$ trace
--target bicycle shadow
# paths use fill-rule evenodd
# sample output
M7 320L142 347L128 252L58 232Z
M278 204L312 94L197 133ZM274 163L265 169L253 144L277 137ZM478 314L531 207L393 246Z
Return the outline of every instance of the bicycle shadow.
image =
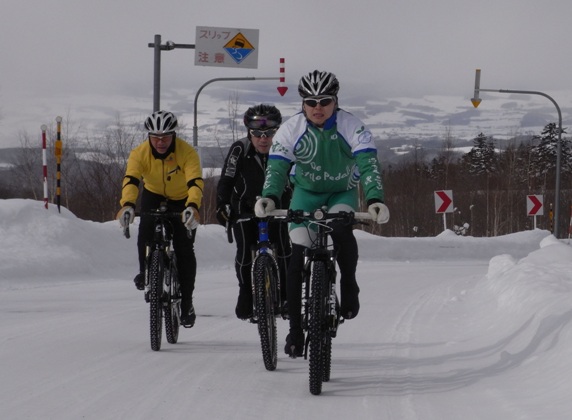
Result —
M438 393L467 387L481 380L498 376L518 368L538 353L552 350L558 344L560 332L572 321L572 309L562 314L548 316L541 320L529 339L525 336L533 326L534 315L510 335L490 345L460 352L427 357L337 358L333 354L332 376L330 382L323 389L322 393L326 395L383 395L397 396L411 394ZM366 346L366 350L376 353L405 347L414 348L441 346L445 343L420 344L400 344L396 345L372 343ZM355 350L356 344L341 344L338 348L350 347ZM506 349L511 345L522 349L511 352ZM523 348L518 342L527 342ZM423 372L424 369L432 372ZM363 345L357 345L363 349Z

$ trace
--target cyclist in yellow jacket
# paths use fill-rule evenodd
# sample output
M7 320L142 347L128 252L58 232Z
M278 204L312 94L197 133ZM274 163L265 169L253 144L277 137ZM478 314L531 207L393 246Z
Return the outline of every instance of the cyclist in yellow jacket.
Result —
M196 259L194 249L194 244L196 229L200 221L199 211L202 200L204 184L199 156L194 148L176 135L177 119L170 111L156 111L146 119L145 126L149 133L148 139L132 150L128 159L120 203L122 207L116 217L123 228L126 222L126 214L128 223L133 222L141 181L143 181L140 205L141 212L159 208L160 202L166 202L169 211L182 213L181 221L173 221L174 235L173 240L181 286L182 297L181 308L181 325L188 327L193 327L196 317L192 300L196 274ZM134 279L137 289L144 290L145 251L146 243L153 239L153 218L142 215L140 222L137 242L139 259L139 272ZM187 236L187 229L193 234Z

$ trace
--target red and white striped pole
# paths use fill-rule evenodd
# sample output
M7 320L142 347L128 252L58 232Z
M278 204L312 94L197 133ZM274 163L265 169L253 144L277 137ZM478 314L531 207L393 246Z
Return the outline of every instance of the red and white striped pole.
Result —
M281 96L285 96L284 95L288 89L285 85L285 60L284 58L280 58L280 79L278 88L277 88Z
M48 210L48 189L47 170L46 137L46 133L47 127L44 123L41 127L42 133L42 150L43 172L43 180L44 202L44 207Z
M55 145L54 152L56 159L56 201L58 212L61 212L60 208L61 202L61 169L62 149L63 149L61 137L61 127L62 119L61 115L56 117L57 129L57 135Z

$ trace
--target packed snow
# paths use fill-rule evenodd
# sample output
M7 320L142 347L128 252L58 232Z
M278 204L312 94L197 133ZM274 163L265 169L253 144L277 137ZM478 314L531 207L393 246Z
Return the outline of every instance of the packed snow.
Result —
M149 346L148 306L131 281L137 270L135 234L126 240L116 222L98 223L80 220L66 209L51 204L46 211L41 201L14 199L0 201L0 360L0 419L310 419L488 419L568 419L572 410L572 325L572 249L567 238L558 240L545 230L534 230L493 238L458 237L449 230L433 238L387 238L356 231L360 248L358 279L362 291L360 316L341 325L333 344L332 377L318 397L310 394L308 387L308 362L302 358L290 359L282 352L288 322L278 319L279 357L277 371L269 372L264 369L256 325L235 318L234 311L238 289L233 264L234 245L228 243L222 226L200 225L196 243L198 271L194 301L198 317L195 327L181 330L178 344L168 344L164 337L161 351L153 352Z

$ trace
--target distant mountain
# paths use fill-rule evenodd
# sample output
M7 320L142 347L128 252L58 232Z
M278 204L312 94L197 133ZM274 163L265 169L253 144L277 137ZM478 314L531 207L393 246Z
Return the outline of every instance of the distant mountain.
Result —
M488 93L482 96L482 102L476 110L470 101L470 97L452 96L395 97L386 98L340 95L340 106L363 120L371 128L383 160L391 162L396 161L405 154L422 146L426 156L438 153L445 138L451 138L457 148L472 147L472 140L481 132L499 141L520 136L539 134L546 124L558 121L556 108L548 99L538 95ZM276 91L244 90L230 92L223 88L212 88L201 94L196 116L197 126L197 143L202 150L204 166L220 164L233 140L246 134L240 117L248 107L259 102L273 103L280 109L285 119L300 111L301 102L295 92L290 92L284 97L277 96ZM107 98L111 104L116 103L128 104L119 109L110 108L105 111L98 105L70 110L70 122L83 127L76 135L94 138L116 122L113 112L119 113L122 120L128 124L139 125L149 110L145 109L149 104L136 101L128 102L126 98ZM179 134L192 144L195 118L193 97L196 92L179 90L175 92L165 92L161 107L172 110L178 117L181 127ZM561 110L563 128L572 126L572 91L547 92L556 100ZM37 134L39 123L46 120L39 116L32 127L33 133ZM5 115L2 122L5 127L16 126L7 121L10 117ZM4 152L0 154L0 164L6 163L8 156ZM230 115L234 115L235 133L231 130ZM0 134L0 148L4 144L2 136L8 136L3 130ZM60 105L55 99L51 101L57 109ZM39 112L30 108L29 113Z

